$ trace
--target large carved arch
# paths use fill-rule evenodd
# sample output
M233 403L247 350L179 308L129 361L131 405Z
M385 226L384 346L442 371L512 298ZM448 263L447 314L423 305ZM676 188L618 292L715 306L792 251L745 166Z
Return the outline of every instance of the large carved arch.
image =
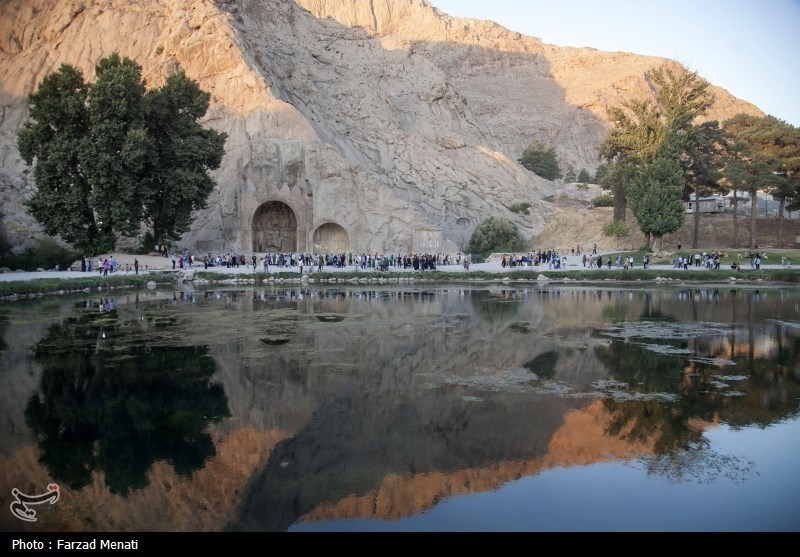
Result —
M329 254L331 253L338 254L347 252L349 248L349 239L346 230L338 224L330 222L321 225L314 231L313 238L314 252L321 254Z
M298 219L293 209L288 205L279 201L270 201L260 205L255 211L252 222L253 252L281 252L285 253L298 251L297 241L298 237Z

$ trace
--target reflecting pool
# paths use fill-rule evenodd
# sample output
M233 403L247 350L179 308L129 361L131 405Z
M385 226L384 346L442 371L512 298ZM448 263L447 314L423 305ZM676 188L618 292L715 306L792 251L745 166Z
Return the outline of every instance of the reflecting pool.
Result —
M560 284L513 283L506 285L424 287L408 285L278 286L179 291L146 290L0 303L0 331L2 530L15 532L428 531L628 532L633 531L800 531L800 292L797 288L665 285L633 288Z

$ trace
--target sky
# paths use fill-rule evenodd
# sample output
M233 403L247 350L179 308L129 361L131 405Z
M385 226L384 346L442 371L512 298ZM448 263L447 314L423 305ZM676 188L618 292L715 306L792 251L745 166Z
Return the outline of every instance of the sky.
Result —
M677 61L712 84L723 88L736 97L754 104L761 111L800 128L800 0L428 0L432 5L450 16L491 20L510 30L541 39L545 43L559 46L588 47L603 51L621 51L667 58Z

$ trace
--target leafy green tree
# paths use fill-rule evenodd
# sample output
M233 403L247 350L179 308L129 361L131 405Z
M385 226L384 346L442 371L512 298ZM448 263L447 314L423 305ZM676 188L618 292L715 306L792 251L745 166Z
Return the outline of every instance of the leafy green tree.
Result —
M666 147L654 160L643 167L634 178L630 185L631 208L646 239L646 245L648 249L652 246L657 252L660 248L663 235L676 231L682 226L685 216L685 210L681 201L684 181L682 169L673 149Z
M758 161L771 171L763 175L765 179L767 191L779 200L778 223L778 235L777 240L778 246L782 246L782 228L787 199L794 199L798 194L797 188L800 175L800 129L772 116L767 116L757 121L756 125L745 131L742 138L752 145Z
M627 158L619 158L610 163L603 175L600 184L602 188L610 192L610 197L613 203L613 219L622 222L626 221L628 185L638 169L638 164L633 156Z
M220 166L226 134L202 128L197 121L206 113L210 96L180 72L169 77L162 89L147 91L141 75L141 67L132 60L113 54L97 63L95 84L86 84L79 70L67 64L45 77L36 92L31 93L29 118L20 129L18 140L20 154L27 164L33 165L37 189L27 202L28 209L47 234L59 237L90 254L113 249L120 235L136 235L143 225L152 226L159 241L176 238L189 227L192 211L203 207L214 184L207 172Z
M556 156L555 149L551 147L547 147L537 140L533 140L530 145L526 148L518 162L527 169L548 180L555 180L562 177L562 173Z
M594 180L594 184L600 184L608 168L608 163L602 163L598 165L595 171Z
M703 197L716 194L725 194L728 190L722 179L721 169L725 153L723 132L715 120L698 125L692 125L684 130L680 130L673 136L679 138L677 159L681 166L684 176L684 199L688 200L693 193L696 202L693 214L693 234L692 247L696 249L699 245L699 228L701 213L699 209L699 200Z
M145 172L143 199L145 221L152 225L155 242L171 241L180 239L181 234L190 228L193 212L205 208L208 197L216 184L207 171L219 168L223 158L226 134L202 127L198 121L206 114L211 94L201 90L197 83L187 78L183 71L169 76L162 88L148 92L145 98L151 143L147 166Z
M709 83L694 73L666 64L648 71L645 76L652 86L653 99L636 99L625 101L621 106L609 108L608 114L612 125L601 144L599 150L600 158L609 163L615 162L617 170L612 178L605 174L600 184L612 189L615 200L614 219L624 220L629 198L628 187L637 174L635 170L647 164L655 159L663 142L669 134L688 130L696 119L704 114L713 101L713 96L709 89Z
M564 181L567 183L572 183L576 181L576 176L573 167L570 165L568 165L564 174Z
M582 168L577 177L577 181L580 183L588 183L591 181L591 177L588 172L585 168Z
M797 195L798 178L800 167L800 130L772 116L760 117L744 114L739 114L724 122L723 126L729 145L736 145L729 152L734 151L736 159L731 159L725 174L728 180L734 179L746 182L751 201L750 230L749 248L754 249L756 242L756 204L758 191L763 190L772 193L781 200L778 221L782 221L786 200L792 201ZM779 222L779 243L782 239L782 222Z
M749 185L755 181L750 173L749 161L752 154L752 151L748 143L736 137L738 132L730 127L727 121L723 126L723 142L724 154L721 181L732 189L733 221L733 247L738 249L739 245L738 212L739 191L748 189Z
M517 252L526 250L526 242L516 224L502 217L492 216L481 222L476 228L469 241L468 250L473 253L479 253L484 256L494 252Z

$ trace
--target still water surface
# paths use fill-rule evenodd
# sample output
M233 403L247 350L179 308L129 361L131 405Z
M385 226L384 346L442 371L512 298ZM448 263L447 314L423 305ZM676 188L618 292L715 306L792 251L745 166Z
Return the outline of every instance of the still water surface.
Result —
M142 291L0 304L0 373L3 427L0 436L1 529L5 531L187 531L627 531L800 531L800 291L795 288L684 287L620 288L530 284L477 287L356 286L224 289L188 292ZM35 507L35 521L24 521L10 511L13 490L29 495L46 494L49 483L59 485L59 500Z

